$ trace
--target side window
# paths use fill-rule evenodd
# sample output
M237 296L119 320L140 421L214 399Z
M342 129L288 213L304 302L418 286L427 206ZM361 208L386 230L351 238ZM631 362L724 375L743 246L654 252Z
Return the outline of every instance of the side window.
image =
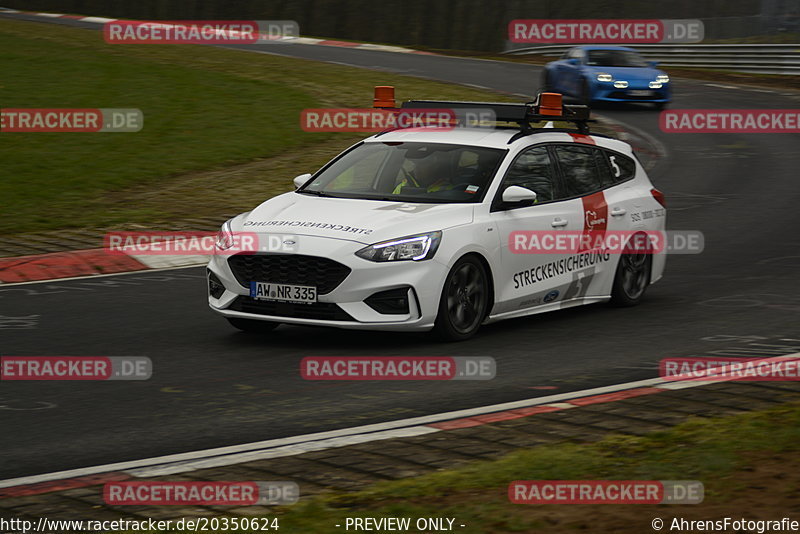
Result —
M522 152L512 164L507 172L501 187L501 192L507 187L515 185L527 188L537 193L537 203L549 201L555 199L554 170L547 148L543 146L535 146Z
M611 171L600 149L584 146L558 145L554 147L560 168L564 178L565 192L567 197L581 196L601 189L611 185Z
M608 160L610 165L611 179L612 183L614 184L626 181L634 177L636 172L636 165L633 159L618 153L611 152L607 152Z

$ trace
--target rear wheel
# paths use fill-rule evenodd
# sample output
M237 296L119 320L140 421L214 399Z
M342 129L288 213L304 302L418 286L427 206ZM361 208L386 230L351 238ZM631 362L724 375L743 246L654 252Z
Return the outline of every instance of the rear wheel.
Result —
M489 299L488 276L482 263L473 256L465 256L458 261L450 271L445 280L434 330L443 339L449 341L460 341L468 339L477 332L485 317L489 306Z
M278 327L281 323L257 320L238 318L226 317L226 320L234 327L242 331L250 333L262 333L271 331Z
M634 306L640 303L649 284L652 260L652 254L648 252L626 252L621 255L616 272L612 292L611 304L622 307Z

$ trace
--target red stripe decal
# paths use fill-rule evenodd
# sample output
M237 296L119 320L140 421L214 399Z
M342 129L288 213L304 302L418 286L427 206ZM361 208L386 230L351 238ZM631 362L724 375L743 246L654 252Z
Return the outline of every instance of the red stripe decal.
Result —
M593 138L588 135L582 134L572 133L568 133L573 139L574 142L579 143L591 145L595 145L596 144Z

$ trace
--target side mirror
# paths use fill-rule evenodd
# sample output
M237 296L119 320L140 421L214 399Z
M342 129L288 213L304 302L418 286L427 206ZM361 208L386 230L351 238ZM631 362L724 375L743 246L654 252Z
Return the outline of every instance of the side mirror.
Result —
M524 203L533 204L537 198L536 192L520 186L510 186L503 191L502 198L502 202L509 204L517 204Z
M570 65L578 66L580 63L580 61L576 58L572 58L567 60Z
M296 176L293 180L293 183L296 189L298 189L306 183L312 176L312 174L308 173L307 173Z
M659 61L649 61L648 63L652 68L656 68L660 63Z

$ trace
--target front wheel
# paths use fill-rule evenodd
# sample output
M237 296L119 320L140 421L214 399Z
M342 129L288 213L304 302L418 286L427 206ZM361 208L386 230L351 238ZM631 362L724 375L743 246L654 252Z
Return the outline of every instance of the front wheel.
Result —
M640 303L649 284L652 260L652 254L648 252L626 252L621 255L616 272L611 297L611 304L621 307L627 307L634 306Z
M668 105L668 102L658 102L654 103L654 106L657 111L661 111L666 109Z
M234 327L244 332L253 333L263 333L271 331L278 327L280 323L274 322L230 317L226 317L226 320Z
M449 341L461 341L471 338L478 330L486 316L489 304L488 276L485 268L479 260L473 256L465 256L456 263L447 275L440 300L438 312L434 330L443 339Z

